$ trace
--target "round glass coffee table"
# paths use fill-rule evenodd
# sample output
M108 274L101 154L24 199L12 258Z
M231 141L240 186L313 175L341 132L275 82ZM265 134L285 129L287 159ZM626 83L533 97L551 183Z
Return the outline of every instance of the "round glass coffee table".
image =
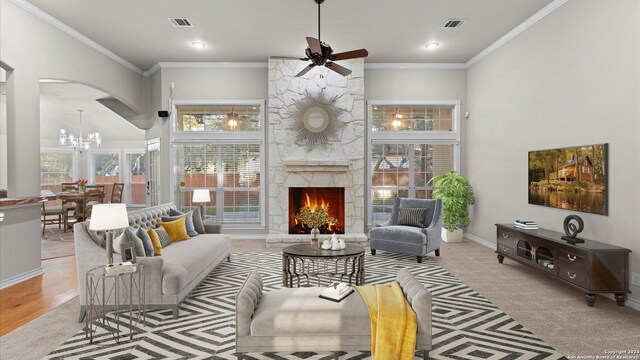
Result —
M299 244L283 248L282 271L282 281L284 286L289 287L294 287L294 278L296 281L297 288L301 286L301 277L306 278L306 286L311 286L310 279L315 278L318 286L322 286L322 280L327 280L326 286L333 281L344 281L348 280L349 285L364 285L364 277L365 259L364 255L365 250L362 246L347 244L346 249L334 250L312 249L309 244Z

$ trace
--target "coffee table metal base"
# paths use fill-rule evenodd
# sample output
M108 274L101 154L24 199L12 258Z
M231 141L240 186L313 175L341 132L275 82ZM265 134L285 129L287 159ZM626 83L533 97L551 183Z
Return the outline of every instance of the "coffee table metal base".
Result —
M283 285L287 287L301 286L312 286L312 279L319 286L324 286L328 285L333 281L340 281L347 282L351 285L364 285L364 271L365 265L364 248L354 245L348 245L347 249L339 251L321 250L306 250L310 245L295 245L283 249L282 270L282 277Z

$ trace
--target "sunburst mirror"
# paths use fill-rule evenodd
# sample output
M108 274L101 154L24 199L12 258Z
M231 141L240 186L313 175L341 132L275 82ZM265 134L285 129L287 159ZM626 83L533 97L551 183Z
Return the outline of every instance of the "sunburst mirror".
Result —
M338 132L345 125L337 120L338 115L343 111L333 105L340 96L329 97L321 91L316 97L311 96L307 93L303 99L295 102L294 106L295 110L290 113L291 117L295 120L290 128L297 132L295 143L302 146L306 146L308 151L310 151L319 145L325 146L331 141L339 141Z

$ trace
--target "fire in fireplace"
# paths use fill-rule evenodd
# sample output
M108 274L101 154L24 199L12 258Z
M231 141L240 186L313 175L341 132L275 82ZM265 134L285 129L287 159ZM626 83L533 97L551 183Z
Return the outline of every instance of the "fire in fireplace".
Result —
M344 187L289 187L289 234L309 234L312 229L295 218L306 207L312 210L324 208L329 216L337 220L337 224L333 225L326 224L318 228L321 234L344 234Z

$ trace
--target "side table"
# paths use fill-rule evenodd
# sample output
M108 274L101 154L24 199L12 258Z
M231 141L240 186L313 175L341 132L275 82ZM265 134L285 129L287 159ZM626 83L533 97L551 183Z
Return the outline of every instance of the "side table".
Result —
M119 343L120 337L121 313L128 312L128 316L124 317L129 319L129 339L133 339L133 327L146 320L145 303L145 285L144 266L137 263L135 272L118 274L107 274L104 265L89 270L86 274L86 290L87 306L85 336L92 344L94 336L100 326L110 332L114 340ZM106 315L110 312L114 313L112 319Z

